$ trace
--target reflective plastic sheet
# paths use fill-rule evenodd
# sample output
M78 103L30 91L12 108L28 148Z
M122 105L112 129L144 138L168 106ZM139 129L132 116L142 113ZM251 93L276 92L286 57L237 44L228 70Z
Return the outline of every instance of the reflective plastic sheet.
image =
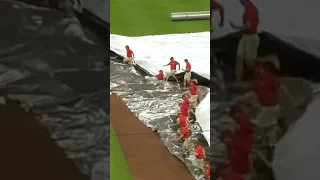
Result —
M181 160L183 160L181 150L182 145L180 142L172 141L178 137L176 131L178 126L169 126L175 123L179 109L178 103L181 102L182 89L176 84L166 82L158 86L158 85L153 82L148 82L144 81L144 77L137 72L134 67L114 62L110 62L110 88L113 93L117 93L123 100L140 121L141 121L148 127L157 131L161 139L171 153L176 156ZM194 173L196 169L195 162L195 157L193 154L183 161L196 179L202 179L199 174ZM192 128L193 133L192 137L205 141L200 126L196 124ZM209 90L205 87L200 87L201 94L205 94ZM209 152L209 147L207 143L205 146L207 152Z
M107 114L109 107L109 83L108 85L109 70L103 67L104 58L109 58L108 51L96 42L97 38L92 35L88 30L82 28L76 17L72 14L17 3L8 1L0 1L1 12L7 16L0 16L2 29L0 31L0 79L0 92L5 92L10 98L20 100L23 106L32 106L40 121L49 131L52 138L65 152L67 156L75 162L81 172L98 180L109 180L109 174L105 174L105 169L109 169L109 163L107 157L109 153L109 114ZM100 174L104 174L102 179Z

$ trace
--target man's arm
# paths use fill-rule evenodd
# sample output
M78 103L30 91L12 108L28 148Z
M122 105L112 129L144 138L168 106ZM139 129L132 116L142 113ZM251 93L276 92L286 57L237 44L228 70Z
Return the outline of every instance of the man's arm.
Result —
M163 65L166 66L170 65L170 63L172 62L167 63L169 64Z
M177 64L179 68L180 71L180 63L177 62Z

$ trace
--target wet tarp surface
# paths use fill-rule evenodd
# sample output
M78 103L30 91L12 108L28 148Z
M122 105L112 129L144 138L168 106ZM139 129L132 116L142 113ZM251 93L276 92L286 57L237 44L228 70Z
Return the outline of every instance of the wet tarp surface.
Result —
M126 65L111 61L110 66L110 88L113 93L117 93L127 105L129 108L136 116L141 121L147 126L157 131L162 141L167 147L169 151L180 159L183 160L180 142L175 141L171 141L178 137L176 131L179 126L169 126L175 123L179 109L178 103L181 102L181 95L182 91L177 84L172 84L167 82L162 84L159 86L152 82L148 82L144 81L144 76L137 72L133 66ZM183 161L187 167L196 179L201 179L200 175L195 173L196 167L194 163L195 155L191 155ZM199 125L195 123L192 128L193 130L193 137L198 138L202 141L206 149L206 152L209 152L209 147L201 133L202 131ZM200 87L201 94L205 94L207 91L207 87ZM118 58L116 57L112 59Z
M0 82L0 91L6 93L10 98L20 100L23 106L33 106L35 113L39 115L40 122L46 127L55 141L65 152L68 157L73 160L82 173L92 176L92 179L109 179L108 171L104 171L109 168L109 117L108 113L109 97L109 85L107 80L109 76L109 70L103 67L104 60L109 57L108 52L97 42L95 37L87 30L82 28L77 19L71 14L46 9L42 9L6 1L0 1L1 17L1 26L5 27L0 30Z

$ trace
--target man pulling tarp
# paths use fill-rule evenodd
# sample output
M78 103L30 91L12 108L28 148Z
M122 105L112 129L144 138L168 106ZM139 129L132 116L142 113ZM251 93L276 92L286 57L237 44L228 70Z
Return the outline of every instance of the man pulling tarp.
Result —
M126 55L127 53L126 58L123 59L123 63L128 64L133 64L134 62L134 54L132 50L130 49L128 45L125 46L126 50Z
M173 57L171 57L170 60L171 61L167 64L163 66L169 66L170 64L170 72L167 73L165 79L165 81L168 81L169 78L172 77L177 81L175 82L179 82L175 75L177 71L177 66L179 67L178 70L180 70L180 63L176 61L175 61Z

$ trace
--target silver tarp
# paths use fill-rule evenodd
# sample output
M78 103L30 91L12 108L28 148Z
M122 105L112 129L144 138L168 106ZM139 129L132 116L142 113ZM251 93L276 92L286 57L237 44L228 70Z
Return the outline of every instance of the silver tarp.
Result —
M178 126L171 126L177 118L177 114L179 111L178 103L181 102L181 95L182 91L177 84L166 82L159 86L151 82L144 81L144 77L137 72L134 67L114 62L110 62L110 88L113 93L118 93L130 109L138 118L141 121L147 126L157 131L161 138L161 139L171 153L180 159L183 160L181 149L181 143L172 140L176 139L177 135L176 131ZM196 179L202 179L199 174L195 174L196 167L194 162L195 158L193 154L183 161L189 170ZM195 124L192 128L193 132L191 137L202 139L204 143L206 143L206 141L201 133L203 133L199 125ZM205 87L200 87L201 94L205 94L209 90ZM209 147L207 143L205 146L207 152L209 152Z
M109 121L108 108L109 102L109 85L107 81L109 70L103 67L104 58L109 58L109 52L96 42L96 38L87 29L83 29L77 19L71 14L26 5L8 1L0 1L0 11L6 16L1 16L0 45L0 91L8 94L10 98L20 100L24 106L33 106L34 112L38 114L41 123L46 126L55 141L75 163L83 173L93 177L92 179L109 179L109 173L104 169L109 169Z

